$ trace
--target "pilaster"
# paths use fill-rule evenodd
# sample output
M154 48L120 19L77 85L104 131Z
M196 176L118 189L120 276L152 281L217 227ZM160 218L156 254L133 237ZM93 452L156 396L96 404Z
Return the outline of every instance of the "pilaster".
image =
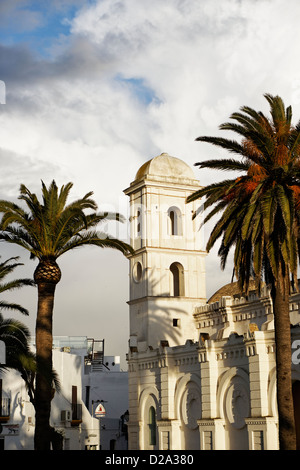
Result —
M270 370L270 364L268 352L268 345L266 341L266 335L264 331L254 331L248 333L244 340L245 344L246 352L248 358L249 368L250 397L251 417L264 417L269 415L270 409L268 393Z
M258 418L246 418L245 420L247 427L249 442L249 450L278 450L279 446L278 439L278 422L277 418L271 417L262 417Z

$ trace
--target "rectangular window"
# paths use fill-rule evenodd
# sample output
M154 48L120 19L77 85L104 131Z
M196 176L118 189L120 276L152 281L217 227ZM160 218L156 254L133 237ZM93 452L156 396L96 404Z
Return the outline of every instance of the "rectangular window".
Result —
M89 408L90 394L90 386L86 386L85 388L86 390L85 405L88 409Z
M149 444L152 445L156 445L156 413L154 407L151 406L149 410Z

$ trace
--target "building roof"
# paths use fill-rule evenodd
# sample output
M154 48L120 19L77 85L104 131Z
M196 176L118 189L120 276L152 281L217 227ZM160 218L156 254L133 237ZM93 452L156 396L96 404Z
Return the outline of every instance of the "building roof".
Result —
M190 166L183 161L166 153L162 153L143 164L138 171L136 175L135 180L139 180L144 178L153 176L156 177L171 177L189 179L195 180L195 176L193 171Z
M243 291L242 293L239 287L238 282L232 282L234 283L230 283L223 286L213 294L210 298L207 303L212 303L220 301L221 298L224 297L228 296L232 297L243 296ZM256 290L256 284L254 280L251 280L249 284L249 291L253 291Z

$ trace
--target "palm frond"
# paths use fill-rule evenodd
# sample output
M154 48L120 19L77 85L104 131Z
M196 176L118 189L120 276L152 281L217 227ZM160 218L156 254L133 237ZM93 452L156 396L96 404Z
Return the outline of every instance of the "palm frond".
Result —
M35 283L33 279L27 278L19 278L21 279L16 279L9 282L3 283L0 284L0 294L1 294L6 291L10 291L19 289L25 286L35 286Z
M205 168L220 170L225 171L248 171L249 167L250 167L250 163L246 161L239 161L232 159L221 159L219 160L209 160L201 162L196 163L195 166L198 166L200 169Z
M15 310L27 316L29 315L29 310L20 305L15 303L3 301L0 300L0 311L5 310Z
M229 139L220 137L199 136L201 137L199 137L194 140L209 143L227 150L232 153L237 153L235 154L242 155L243 153L243 148L241 144L234 140Z
M218 214L221 214L210 234L207 244L207 250L210 250L217 240L221 240L219 253L222 269L226 264L229 250L234 248L234 259L235 273L242 287L247 285L252 274L260 284L263 275L266 282L275 285L278 275L289 273L296 278L297 261L300 256L300 217L299 213L300 179L300 121L292 127L292 107L285 107L283 100L278 96L264 94L270 109L270 118L248 106L241 107L239 111L231 114L230 121L222 124L219 130L232 131L242 137L241 143L226 138L206 136L198 137L197 141L211 144L239 156L240 160L227 158L210 160L196 163L200 170L207 168L224 171L246 171L246 174L231 181L222 181L200 189L187 198L187 203L205 197L202 207L205 211L210 208L209 214L204 216L204 224Z
M210 202L211 201L209 205L211 205L228 192L229 188L236 183L236 179L226 180L203 187L190 195L186 199L187 203L194 201L203 197L207 197L207 201L211 196Z
M83 197L70 203L66 202L73 184L69 183L63 186L59 190L54 180L47 188L42 180L42 203L40 203L36 195L29 190L23 183L20 187L20 199L27 205L28 213L17 205L6 201L0 201L0 210L3 214L0 226L0 240L19 245L29 251L31 259L36 257L40 260L48 258L55 259L70 249L88 244L111 247L120 250L123 254L130 252L131 248L123 242L106 236L100 241L95 235L93 228L102 223L112 220L119 222L124 222L124 218L120 213L102 212L96 213L97 204L91 197L93 193L88 191ZM84 210L91 210L94 212L86 214ZM86 234L90 231L90 237Z
M103 248L110 248L115 249L120 251L126 255L133 252L132 247L128 244L118 239L109 236L108 234L95 231L89 231L89 232L81 234L72 238L61 247L58 251L57 256L60 256L65 253L76 248L89 245L98 247Z

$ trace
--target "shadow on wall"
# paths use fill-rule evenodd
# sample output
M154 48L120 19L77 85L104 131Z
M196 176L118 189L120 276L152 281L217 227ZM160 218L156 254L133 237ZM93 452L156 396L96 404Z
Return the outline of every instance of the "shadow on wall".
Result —
M148 316L148 339L152 338L156 338L156 345L159 344L162 346L173 346L180 345L188 339L183 337L185 330L184 325L190 321L193 326L193 318L188 310L190 305L184 295L185 291L184 286L184 271L183 266L179 263L175 262L170 265L170 272L164 276L169 276L170 291L161 292L159 296L148 296L147 314ZM149 292L156 292L156 285L162 284L162 279L154 280L150 275L148 280Z

